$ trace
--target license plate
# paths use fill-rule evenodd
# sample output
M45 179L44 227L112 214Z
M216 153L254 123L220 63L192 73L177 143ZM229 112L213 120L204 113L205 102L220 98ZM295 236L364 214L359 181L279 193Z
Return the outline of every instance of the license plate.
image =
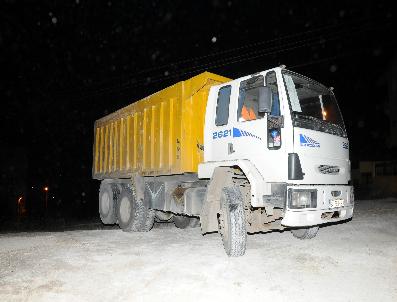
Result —
M333 199L335 200L331 200L330 203L330 208L334 208L343 207L344 205L344 199Z

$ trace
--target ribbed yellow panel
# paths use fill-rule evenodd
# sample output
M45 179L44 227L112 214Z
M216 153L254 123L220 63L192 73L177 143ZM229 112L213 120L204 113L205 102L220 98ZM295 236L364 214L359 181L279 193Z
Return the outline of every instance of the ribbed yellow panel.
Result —
M173 168L172 167L175 165L176 155L175 157L176 152L175 147L176 149L175 138L175 122L174 118L175 112L175 100L176 99L172 98L169 101L169 107L170 105L169 112L169 138L168 142L169 160L169 167Z
M161 102L160 104L159 121L159 141L158 145L159 149L159 170L163 170L166 165L165 159L167 158L168 152L168 148L165 147L164 142L164 138L166 137L165 132L165 106L165 102Z
M109 125L106 125L105 130L105 134L104 151L104 168L103 173L107 173L109 172L108 167L109 149L110 149L109 132Z
M126 159L125 164L125 170L129 170L131 167L131 156L132 150L131 145L133 141L131 138L133 132L131 131L132 125L132 116L130 115L131 116L127 116L126 125L126 135L125 139L126 139L125 155Z
M148 123L150 123L150 120L149 108L144 108L143 129L143 137L142 135L143 141L143 154L142 158L143 164L143 169L145 170L149 168L150 166L150 162L149 164L150 158L150 147L149 149L150 143L150 135L149 137L150 129L150 124L148 126Z
M99 149L100 157L99 155L100 165L99 172L102 173L104 172L104 165L105 141L104 143L105 138L105 134L104 127L100 127L100 151Z
M99 179L108 178L129 178L135 171L144 175L162 175L179 174L187 172L197 172L198 165L203 159L203 135L205 111L210 87L229 81L229 79L207 72L203 73L185 81L177 83L148 97L134 103L96 121L94 129L93 160L93 178Z
M125 121L124 123L125 118L121 118L120 121L119 140L119 162L118 160L119 169L123 171L125 170L126 166L124 165L125 159L123 158L125 153L124 147L125 145L125 125L124 127Z
M95 140L94 145L95 143L94 152L94 169L95 171L99 171L99 160L100 142L100 133L99 129L96 128L95 131Z

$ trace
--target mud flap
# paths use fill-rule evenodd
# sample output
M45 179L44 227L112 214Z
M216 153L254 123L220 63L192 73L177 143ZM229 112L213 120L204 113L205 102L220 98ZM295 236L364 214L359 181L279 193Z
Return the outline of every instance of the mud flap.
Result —
M216 167L214 171L207 189L206 197L204 202L200 216L201 228L203 234L210 232L218 231L218 222L217 215L220 210L220 201L223 187L233 186L232 176L234 175L233 168L229 167Z
M139 174L138 173L134 173L131 178L132 183L134 191L137 201L145 201L144 195L145 191L145 181L143 177Z

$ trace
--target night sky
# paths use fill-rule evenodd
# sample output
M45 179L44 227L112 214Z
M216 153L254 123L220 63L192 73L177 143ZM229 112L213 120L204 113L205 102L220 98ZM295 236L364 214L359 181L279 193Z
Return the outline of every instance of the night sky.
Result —
M0 5L0 54L2 78L0 85L2 111L0 140L1 148L1 192L3 205L22 195L27 199L31 213L39 212L36 203L41 204L43 186L48 185L50 189L49 197L53 208L61 208L64 215L76 213L82 216L97 215L97 193L99 182L91 180L93 125L96 119L147 95L206 70L233 78L242 76L284 64L287 68L311 77L328 86L333 86L343 114L350 140L353 165L364 159L395 159L395 147L390 145L390 119L387 105L390 101L390 85L395 85L396 74L391 67L396 61L396 34L393 30L394 16L387 1L326 2L320 1L133 1L84 1L28 1L4 0ZM12 213L12 207L5 206L3 212Z

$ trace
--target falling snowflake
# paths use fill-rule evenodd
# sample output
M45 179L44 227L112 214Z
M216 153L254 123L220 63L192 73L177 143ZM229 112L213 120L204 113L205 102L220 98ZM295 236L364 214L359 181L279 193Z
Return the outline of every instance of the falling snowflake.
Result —
M211 41L212 43L216 43L217 41L217 37L213 36L215 37L212 37Z
M336 72L337 70L337 66L335 65L331 65L330 68L330 72Z

